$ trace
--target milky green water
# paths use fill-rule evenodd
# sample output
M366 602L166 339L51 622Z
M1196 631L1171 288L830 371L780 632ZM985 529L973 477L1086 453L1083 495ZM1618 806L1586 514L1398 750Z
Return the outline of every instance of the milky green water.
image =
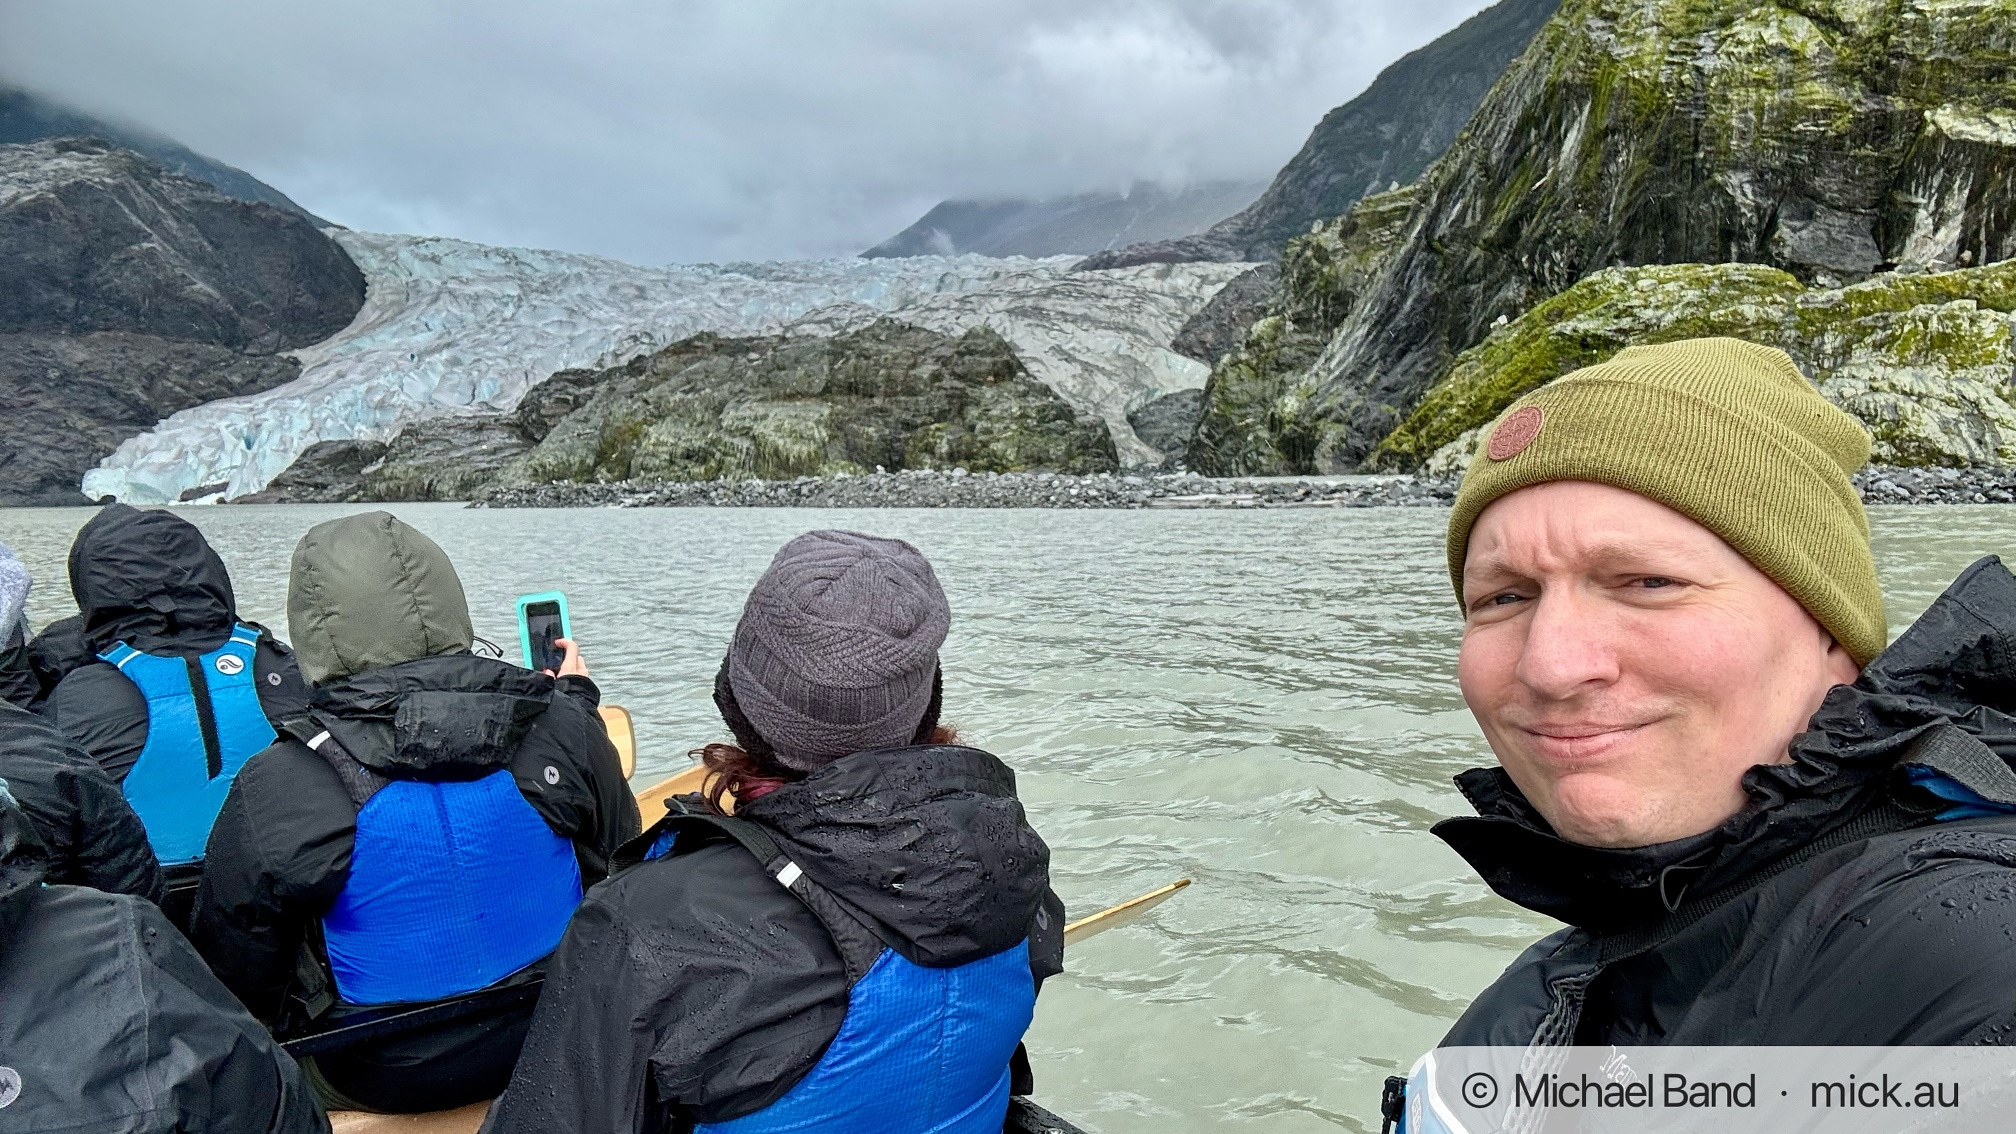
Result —
M1520 949L1554 926L1493 897L1427 829L1463 806L1449 778L1490 758L1453 685L1458 625L1440 556L1441 510L1305 510L1260 512L641 510L471 511L447 504L391 509L435 538L459 564L481 634L517 652L511 600L520 593L562 588L604 697L633 709L642 747L640 784L687 765L685 750L723 735L707 697L745 592L781 542L812 527L849 527L912 540L933 560L956 613L945 655L948 718L1015 768L1034 822L1053 848L1053 882L1075 917L1186 876L1196 884L1143 921L1072 948L1067 973L1046 985L1030 1038L1040 1101L1096 1132L1154 1134L1222 1126L1266 1133L1376 1130L1379 1081L1410 1064ZM1898 630L1976 555L2016 550L2016 507L1876 508L1876 550ZM284 581L291 546L309 526L359 506L189 508L231 567L243 613L285 633ZM88 510L0 510L0 534L38 575L30 618L38 625L70 612L63 558Z

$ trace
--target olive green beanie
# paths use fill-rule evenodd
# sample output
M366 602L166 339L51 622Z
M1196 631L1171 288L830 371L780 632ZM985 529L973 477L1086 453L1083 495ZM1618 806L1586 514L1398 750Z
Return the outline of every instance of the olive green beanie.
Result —
M1590 481L1619 487L1673 508L1714 532L1804 606L1861 666L1886 646L1888 628L1870 550L1868 520L1850 476L1868 460L1871 441L1860 423L1818 394L1785 352L1729 338L1707 338L1625 349L1606 362L1581 369L1520 398L1490 426L1457 495L1447 535L1448 566L1460 600L1468 539L1476 519L1492 501L1524 487L1554 481Z

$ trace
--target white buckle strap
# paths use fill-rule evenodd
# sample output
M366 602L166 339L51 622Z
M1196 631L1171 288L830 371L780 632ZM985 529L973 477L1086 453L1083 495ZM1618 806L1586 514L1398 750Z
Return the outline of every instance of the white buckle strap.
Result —
M330 735L329 731L325 729L312 738L306 741L306 744L310 749L319 751L319 747L329 739Z
M778 883L788 890L801 877L803 872L798 865L787 860L786 865L776 873L775 878Z

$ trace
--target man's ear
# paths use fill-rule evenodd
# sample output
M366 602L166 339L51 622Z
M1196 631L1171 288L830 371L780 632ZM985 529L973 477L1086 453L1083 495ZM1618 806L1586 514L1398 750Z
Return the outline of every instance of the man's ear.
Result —
M1851 684L1859 677L1861 668L1854 660L1851 654L1830 634L1823 630L1828 644L1825 666L1826 670L1834 679L1835 684Z

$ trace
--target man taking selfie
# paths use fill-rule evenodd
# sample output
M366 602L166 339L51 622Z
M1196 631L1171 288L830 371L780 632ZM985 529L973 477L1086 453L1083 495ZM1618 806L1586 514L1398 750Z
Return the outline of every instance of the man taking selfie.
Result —
M1449 565L1465 612L1459 683L1499 763L1457 778L1478 817L1446 820L1434 829L1503 897L1568 924L1526 951L1460 1018L1444 1045L1940 1045L2008 1042L2016 1020L2016 772L2016 579L1993 558L1976 563L1890 647L1865 514L1850 477L1870 454L1863 428L1820 396L1783 352L1724 338L1634 348L1524 396L1495 423L1458 495L1448 534Z

